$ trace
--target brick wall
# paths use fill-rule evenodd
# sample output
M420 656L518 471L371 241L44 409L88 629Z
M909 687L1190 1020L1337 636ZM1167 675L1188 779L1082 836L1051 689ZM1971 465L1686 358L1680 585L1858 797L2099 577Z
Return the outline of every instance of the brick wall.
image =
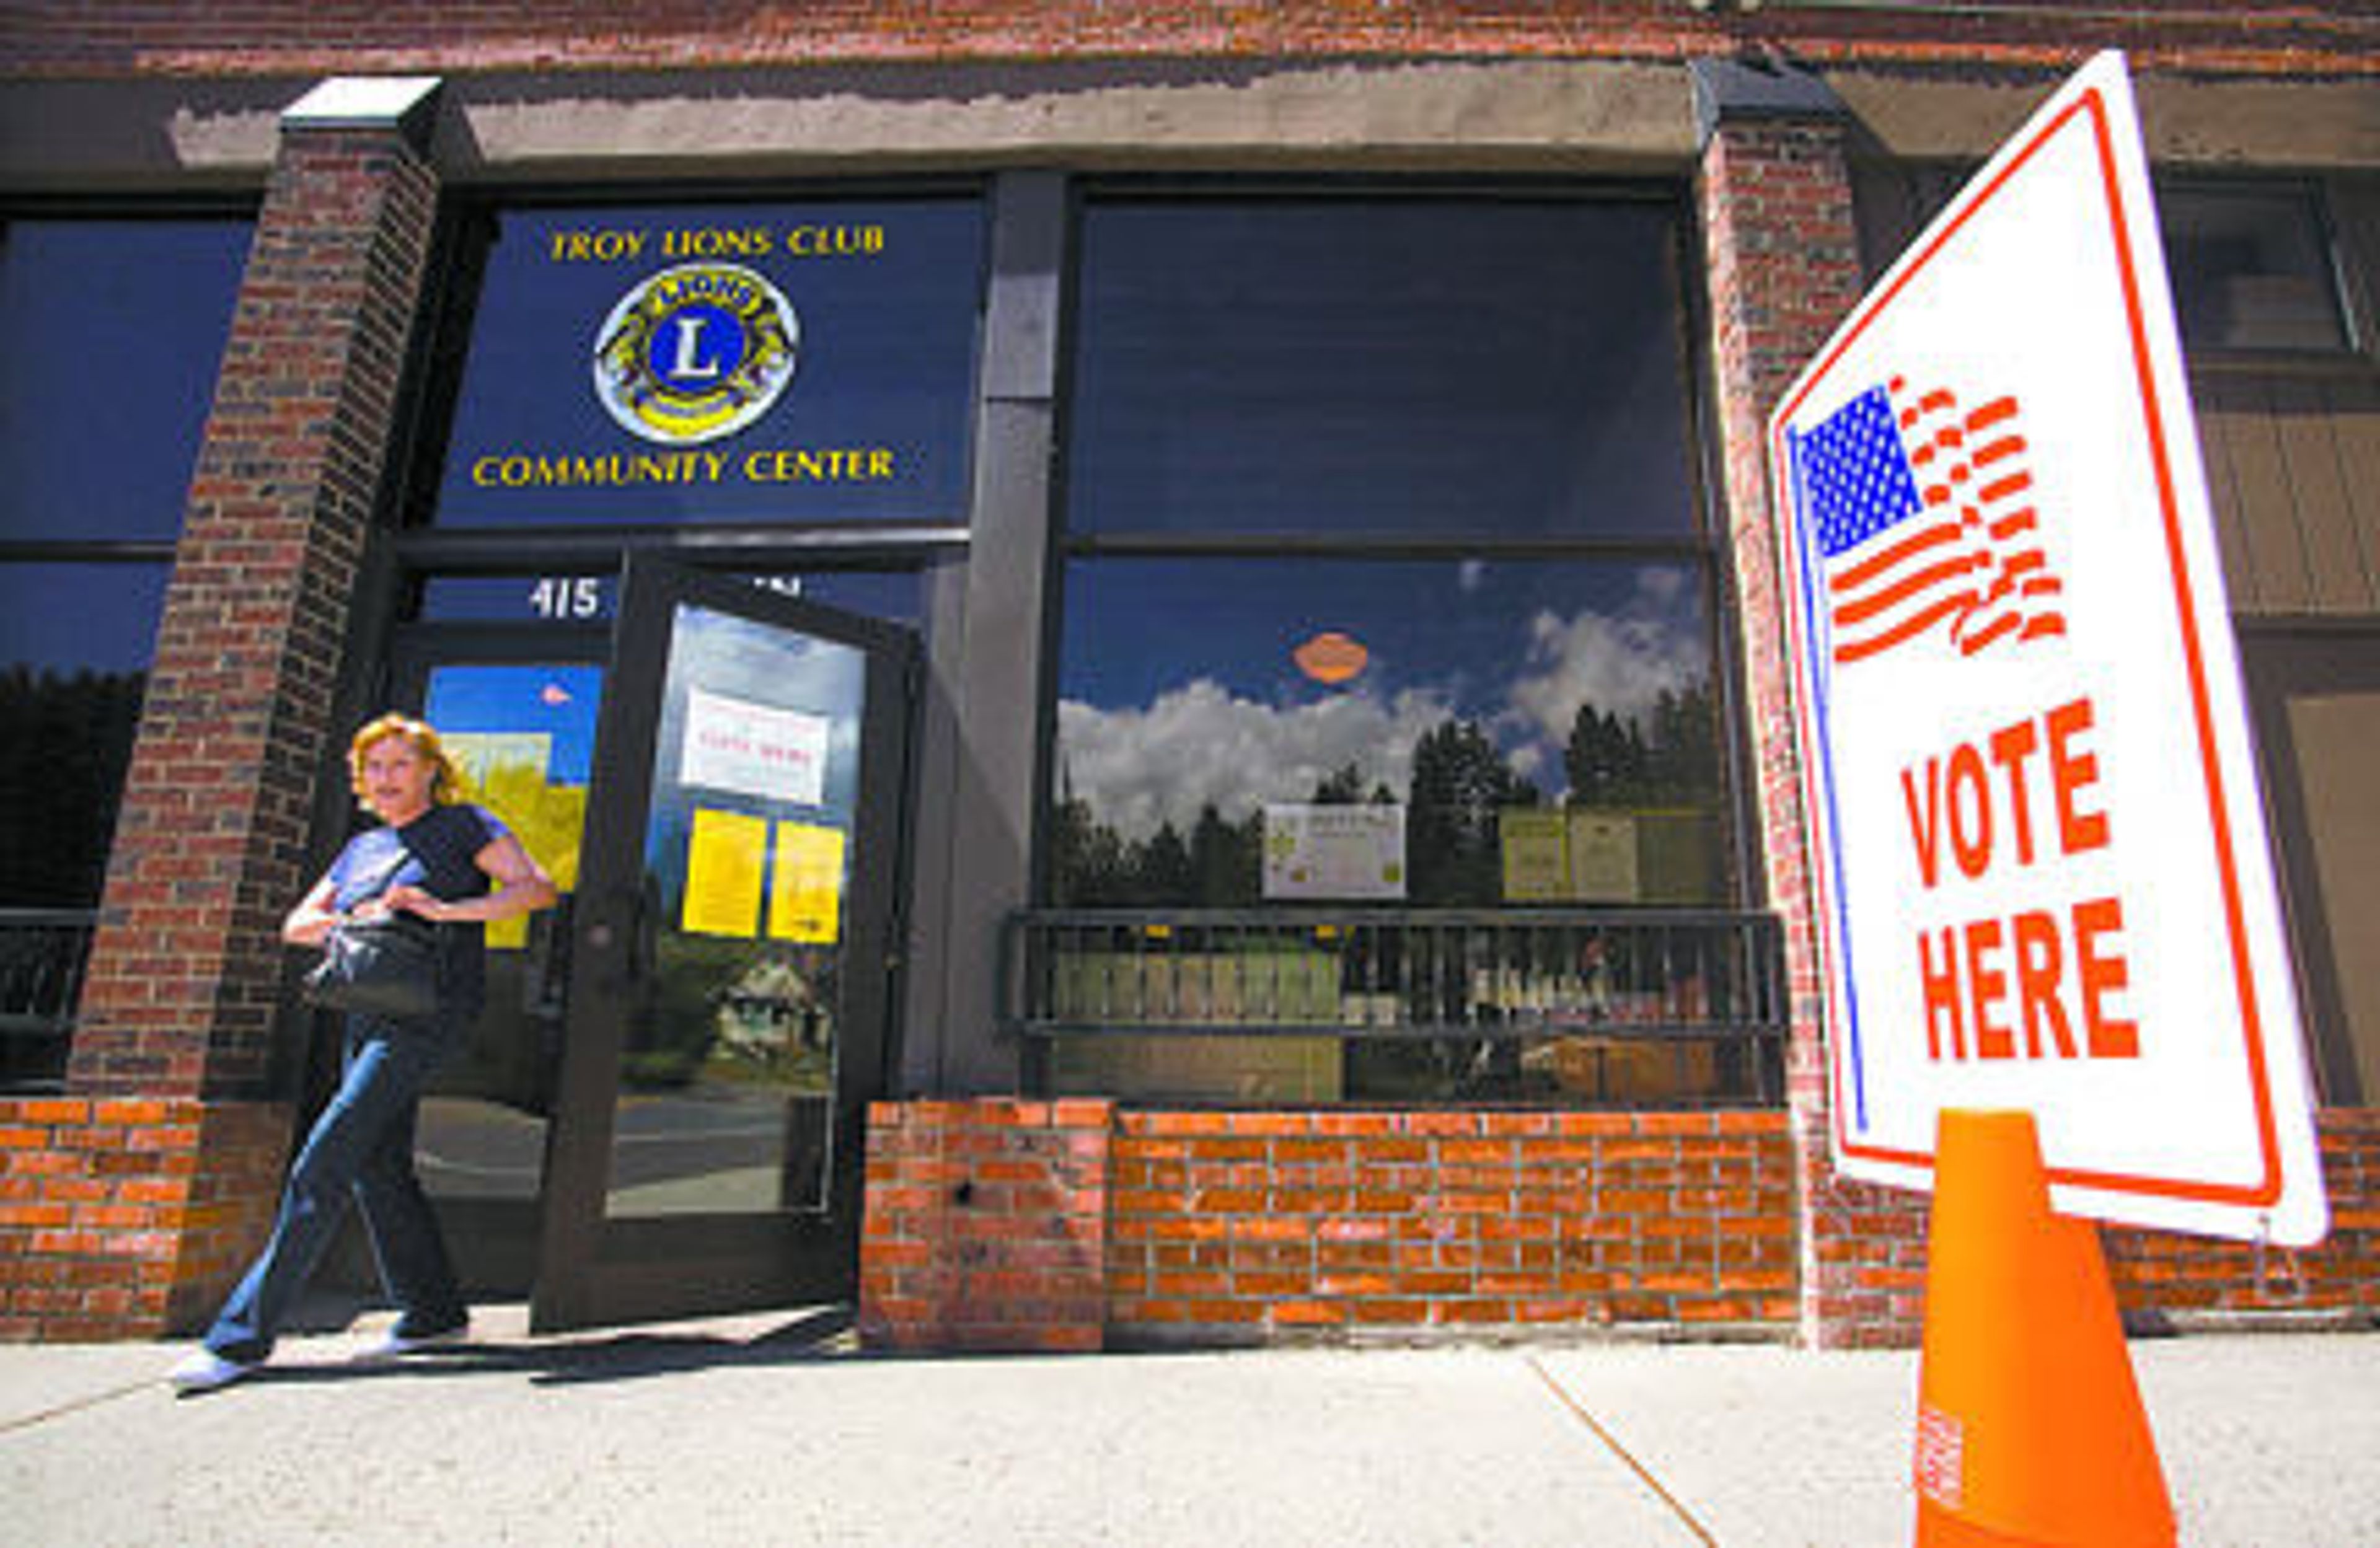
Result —
M1609 1326L1791 1329L1794 1312L1792 1159L1782 1116L1771 1113L1620 1114L1466 1113L1121 1113L1103 1101L880 1103L871 1110L860 1329L871 1346L893 1349L1096 1349L1108 1343L1208 1345L1382 1334L1506 1333Z
M1372 1332L1504 1331L1622 1324L1790 1327L1794 1303L1792 1164L1781 1114L1318 1113L1126 1113L1115 1140L1107 1263L1111 1337L1134 1342L1242 1342Z
M1924 1196L1838 1182L1824 1207L1842 1213L1814 1255L1828 1275L1816 1335L1797 1282L1797 1161L1783 1113L1119 1112L1101 1101L879 1103L872 1111L860 1327L871 1346L900 1350L1088 1350L1114 1345L1216 1346L1384 1337L1543 1336L1632 1328L1670 1336L1799 1336L1830 1347L1912 1347L1923 1332L1927 1216ZM2297 1255L2155 1232L2108 1229L2102 1236L2119 1300L2140 1324L2362 1324L2380 1315L2380 1114L2327 1113L2322 1126L2335 1228L2324 1247Z
M0 1340L62 1341L149 1336L203 1318L268 1226L289 1143L289 1113L280 1106L176 1100L0 1097Z
M1894 57L1961 65L2066 67L2099 47L2124 47L2145 68L2369 75L2376 70L2368 7L2353 0L2277 6L2144 6L2077 9L2064 0L2015 0L1948 17L1925 3L1882 10L1755 6L1719 0L1700 10L1679 0L1422 0L1184 6L1176 0L1106 0L1058 6L1037 0L832 0L827 3L722 6L704 0L646 0L627 13L607 0L544 0L438 6L383 6L358 0L246 0L237 7L168 0L38 0L14 6L0 42L0 69L15 74L369 73L484 69L567 70L802 65L843 61L1151 57L1598 57L1674 59L1682 54L1754 53L1773 46L1811 64Z
M2332 1110L2319 1115L2320 1145L2332 1216L2332 1230L2321 1247L2300 1252L2163 1233L2108 1228L2101 1234L2119 1304L2140 1323L2188 1324L2303 1319L2371 1324L2380 1318L2380 1110Z
M2358 1109L2325 1111L2319 1118L2323 1163L2334 1223L2329 1237L2318 1249L2299 1252L2164 1232L2106 1227L2100 1234L2111 1281L2127 1317L2138 1327L2363 1324L2380 1317L2380 1111ZM1821 1283L1811 1292L1810 1321L1826 1347L1906 1347L1922 1336L1928 1217L1923 1196L1852 1183L1820 1173L1822 1179L1809 1207L1811 1248Z
M874 1105L870 1113L859 1319L862 1338L874 1347L899 1350L1085 1351L1101 1348L1104 1320L1102 1276L1113 1108L1101 1101L1036 1102L990 1100Z

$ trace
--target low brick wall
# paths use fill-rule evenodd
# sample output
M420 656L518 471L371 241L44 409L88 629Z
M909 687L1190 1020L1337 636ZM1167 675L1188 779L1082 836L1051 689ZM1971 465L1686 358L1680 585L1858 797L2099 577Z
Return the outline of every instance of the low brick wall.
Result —
M148 1338L191 1330L212 1313L269 1228L290 1143L290 1112L276 1104L128 1098L0 1097L0 1341L67 1341Z
M1086 1351L1102 1348L1105 1313L1102 1277L1113 1107L1103 1101L1035 1102L992 1099L875 1104L870 1113L858 1322L862 1339L871 1347L896 1350Z
M2100 1234L2112 1287L2130 1324L2143 1332L2170 1327L2287 1327L2305 1324L2368 1326L2380 1320L2380 1109L2331 1109L2318 1115L2320 1143L2332 1221L2329 1236L2318 1248L2299 1252L2172 1233L2107 1227ZM1826 1348L1913 1347L1923 1336L1928 1217L1925 1196L1853 1183L1827 1175L1813 1187L1812 1289L1803 1332L1804 1342Z
M1101 1101L882 1103L873 1109L860 1325L870 1345L899 1349L1085 1349L1609 1329L1794 1338L1820 1347L1912 1347L1923 1333L1927 1215L1924 1196L1825 1179L1814 1186L1806 1242L1786 1113L1123 1112ZM2136 1325L2367 1324L2380 1312L2380 1110L2325 1113L2323 1144L2335 1226L2328 1242L2302 1254L2112 1228L2102 1234L2115 1289Z
M868 1344L906 1350L1095 1350L1112 1344L1229 1344L1456 1332L1481 1335L1621 1326L1798 1336L1816 1344L1912 1345L1922 1332L1925 1215L1922 1197L1835 1184L1807 1297L1795 1265L1803 1241L1784 1113L1119 1112L1110 1102L990 1100L880 1103L871 1109L860 1321ZM210 1312L269 1227L290 1141L290 1112L277 1104L124 1098L0 1097L0 1341L142 1338L191 1330ZM2325 1112L2320 1129L2334 1227L2323 1246L2301 1253L2121 1228L2102 1233L2119 1299L2139 1325L2370 1324L2380 1316L2380 1109Z
M1632 1324L1790 1333L1796 1309L1792 1158L1782 1113L1639 1114L1117 1112L1105 1102L880 1103L872 1111L859 1326L870 1346L897 1349L1054 1349L1124 1345L1251 1343L1363 1335L1476 1334Z
M1782 1114L1772 1114L1318 1113L1128 1113L1115 1140L1108 1259L1110 1338L1128 1342L1243 1342L1358 1333L1485 1332L1629 1324L1790 1328L1794 1311L1792 1167Z
M1930 1213L1927 1195L1847 1179L1834 1172L1821 1136L1804 1154L1805 1236L1800 1240L1804 1288L1798 1336L1804 1345L1820 1349L1913 1347L1922 1336Z
M2320 1144L2332 1219L2329 1237L2316 1249L2296 1252L2172 1234L2110 1228L2101 1232L2119 1301L2136 1324L2281 1325L2299 1319L2371 1324L2380 1318L2380 1109L2332 1109L2319 1116Z

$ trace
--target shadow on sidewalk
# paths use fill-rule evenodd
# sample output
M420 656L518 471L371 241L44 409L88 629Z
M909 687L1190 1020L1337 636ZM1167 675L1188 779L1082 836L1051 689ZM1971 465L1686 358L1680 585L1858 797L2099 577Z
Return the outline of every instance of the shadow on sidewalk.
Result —
M346 1384L393 1378L412 1380L497 1375L525 1376L533 1385L567 1386L646 1380L710 1370L781 1365L856 1357L850 1308L830 1307L789 1312L773 1326L751 1316L720 1320L716 1328L695 1324L537 1337L509 1332L384 1361L284 1359L270 1362L241 1385Z

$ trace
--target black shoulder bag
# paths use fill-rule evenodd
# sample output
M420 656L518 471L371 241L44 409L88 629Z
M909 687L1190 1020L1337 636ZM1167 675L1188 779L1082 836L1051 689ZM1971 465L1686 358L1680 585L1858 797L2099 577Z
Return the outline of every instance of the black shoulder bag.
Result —
M322 959L306 975L302 986L308 1002L319 1008L393 1018L419 1018L432 1014L437 1007L441 944L436 925L408 913L395 913L372 921L343 920L323 938ZM409 856L402 849L370 896L384 892Z

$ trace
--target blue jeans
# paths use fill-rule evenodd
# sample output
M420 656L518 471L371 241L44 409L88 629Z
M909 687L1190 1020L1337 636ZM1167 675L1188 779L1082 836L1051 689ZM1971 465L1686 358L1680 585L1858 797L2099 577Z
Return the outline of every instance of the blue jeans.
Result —
M419 1104L430 1076L461 1035L465 1019L443 1013L439 1018L398 1021L356 1015L348 1019L342 1084L314 1125L290 1172L273 1228L262 1252L224 1306L203 1341L217 1355L247 1363L268 1357L284 1321L336 1234L350 1196L362 1209L383 1288L401 1311L398 1331L412 1336L441 1331L467 1321L468 1311L431 1208L413 1167L413 1146Z

